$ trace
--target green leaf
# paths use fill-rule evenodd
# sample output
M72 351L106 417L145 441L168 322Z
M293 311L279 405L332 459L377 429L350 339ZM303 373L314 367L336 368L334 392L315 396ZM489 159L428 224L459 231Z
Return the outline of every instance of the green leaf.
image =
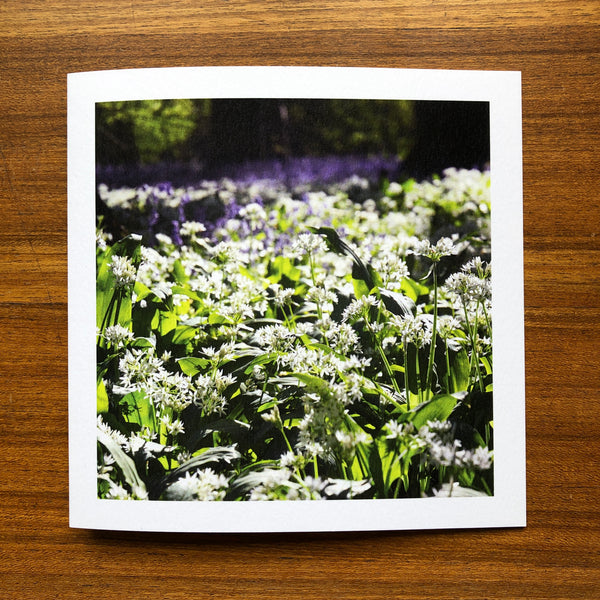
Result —
M208 319L208 323L212 325L233 324L232 319L226 316L221 315L217 313L211 313Z
M385 452L385 446L377 441L371 445L369 449L369 468L371 476L379 498L385 498L387 494L381 458L381 453L382 447Z
M247 365L244 371L246 375L251 373L255 366L267 364L273 362L278 357L278 353L269 353L258 356Z
M129 485L134 493L139 496L141 492L146 492L146 487L144 482L140 477L138 473L133 460L123 451L118 443L109 435L98 428L97 431L97 439L109 452L113 457L120 468L126 481Z
M426 295L430 292L428 287L417 282L410 278L404 278L401 283L401 291L407 296L414 302L416 303L419 297Z
M328 383L319 377L308 374L298 373L290 373L290 375L306 385L307 389L312 392L316 393L323 397L330 395L330 387Z
M462 348L458 353L450 352L449 356L450 370L450 376L453 388L452 389L456 391L467 390L469 385L470 377L470 364L467 352Z
M436 420L443 421L447 420L458 402L457 398L451 395L443 394L435 397L403 415L402 421L411 421L417 430L429 421L434 421Z
M140 300L144 299L153 292L145 285L138 281L136 281L134 285L134 290L133 290L136 295L137 299Z
M282 256L278 256L269 264L269 280L273 283L278 283L282 278L286 278L291 282L295 283L299 281L302 272L297 268L289 258Z
M197 328L186 325L180 325L175 328L172 339L172 344L184 344L193 339L198 331Z
M354 279L352 281L356 298L359 299L364 296L368 296L370 292L370 289L364 281L361 279L352 278Z
M147 426L152 427L153 423L153 412L150 403L150 401L144 392L138 391L131 392L123 396L122 402L128 405L128 414L127 419L130 424L132 422L137 423L141 426Z
M110 308L111 313L117 301L117 295L121 294L121 308L120 313L117 317L117 322L126 323L131 319L131 302L129 292L115 287L116 280L110 268L113 256L127 256L137 268L141 259L141 236L131 234L113 245L106 253L98 271L96 283L96 309L97 327L101 328L114 323L114 318L111 323L107 323L105 318Z
M191 377L192 377L205 370L210 363L210 361L206 359L194 357L186 357L177 359L177 361L183 373Z
M179 286L173 286L172 291L173 294L177 294L185 296L193 300L202 302L202 300L199 295L187 287Z
M104 382L101 378L97 386L97 413L99 414L107 412L109 409L109 402Z
M152 325L158 332L162 336L164 336L176 328L178 322L177 315L172 312L168 311L158 311L155 317L156 323L153 321Z
M386 290L380 288L379 293L388 311L395 315L402 316L412 316L415 305L414 300L400 293Z
M169 473L165 478L163 483L167 484L185 475L187 471L203 467L209 464L223 462L228 464L241 458L239 451L233 447L229 446L210 448L197 456L193 457Z
M486 371L486 375L491 375L493 370L491 362L489 358L485 356L481 356L480 359Z
M176 259L173 264L173 274L176 281L180 284L185 284L189 278L186 273L182 263L180 259ZM176 293L182 293L180 292L173 292Z
M213 421L205 422L205 419L195 427L191 434L184 435L185 445L188 449L192 450L200 447L202 441L214 432L224 433L228 435L233 442L239 443L247 436L251 428L249 424L235 419L220 419Z
M275 461L262 461L253 465L253 469L243 473L230 483L230 487L237 495L248 493L253 489L262 484L272 484L274 474L281 473L281 469L271 468L276 466ZM288 480L282 481L282 485L288 487L299 488L301 484ZM259 466L264 468L257 470Z

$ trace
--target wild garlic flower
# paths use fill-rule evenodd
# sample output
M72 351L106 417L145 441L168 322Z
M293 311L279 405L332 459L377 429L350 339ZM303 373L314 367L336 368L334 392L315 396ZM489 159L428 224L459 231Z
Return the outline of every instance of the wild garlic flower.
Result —
M115 324L106 328L104 331L103 336L108 343L117 348L121 348L134 339L134 334L126 328L119 324Z
M442 289L445 293L459 298L464 305L471 301L478 302L482 302L491 299L491 283L489 279L482 279L477 276L470 273L458 272L450 275L446 280Z
M441 237L434 246L427 239L416 241L413 245L413 254L420 256L424 256L428 258L433 262L439 262L442 257L449 256L457 253L458 250L454 244L453 239L446 237Z
M173 420L171 415L165 414L161 417L160 421L164 426L168 434L175 436L181 433L184 433L184 425L182 421L178 418Z
M378 257L373 259L372 265L381 277L383 282L383 286L389 289L395 289L399 288L403 279L407 278L410 274L407 266L404 260L399 256L389 253L381 253Z
M132 262L128 257L124 256L113 255L111 261L108 266L116 280L115 284L117 288L126 286L135 283L136 277L136 269Z
M333 310L333 305L337 300L337 296L333 291L325 289L324 287L317 287L311 286L308 290L305 297L307 302L313 302L319 305L321 309L330 312Z
M369 295L356 299L354 299L344 311L342 317L343 322L353 322L365 316L365 315L371 307L375 307L379 305L379 300L375 296Z
M211 346L205 347L202 351L211 361L213 365L219 365L223 363L235 359L235 341L231 341L223 344L217 349Z
M168 500L189 501L219 501L224 500L229 484L228 480L224 475L215 473L211 468L197 470L193 473L187 471L184 476L179 478L167 488L165 495Z
M238 246L233 242L221 242L214 246L211 250L213 257L218 261L222 263L232 265L237 267L239 265L247 262L247 258L239 250Z
M431 315L427 314L418 314L413 316L401 317L394 314L390 319L390 323L396 327L402 339L403 346L406 348L408 344L414 344L417 348L421 348L431 343L433 331L433 319Z
M364 444L369 442L369 436L364 431L352 432L341 430L337 430L335 433L335 437L339 445L339 449L344 457L348 460L351 460L354 455L356 449L359 444Z
M281 307L286 305L290 303L294 295L295 291L293 288L283 288L279 283L274 283L269 286L269 290L270 288L274 294L273 302L274 302L276 306Z
M149 441L145 435L139 434L131 434L127 441L123 446L124 451L133 456L138 455L142 457L144 461L148 461L150 459L173 451L173 447L164 445L153 441Z
M305 464L306 460L304 456L289 451L280 456L279 463L282 467L287 468L287 467L294 468L303 468Z
M265 469L261 471L261 483L252 489L249 496L249 500L253 501L268 500L278 500L287 499L288 487L294 487L291 481L292 473L288 468L282 469Z
M333 347L337 352L346 356L352 352L358 350L360 346L358 335L349 323L345 322L337 325L329 339Z
M224 394L225 390L235 381L232 375L225 375L218 369L212 376L200 374L194 379L195 388L195 393L193 399L193 403L197 406L201 407L205 414L212 414L214 413L223 414L227 405L227 399Z
M111 480L109 480L110 488L106 494L106 499L123 500L131 500L133 499L127 490L120 485L115 483Z
M148 287L152 287L155 284L165 281L169 276L169 271L171 267L171 259L152 248L142 246L141 251L142 261L138 269L137 278L139 281Z
M99 431L106 434L112 438L115 442L121 446L125 446L128 441L126 437L118 431L111 428L108 424L103 421L102 415L98 415L96 423Z
M464 449L460 440L454 438L455 426L449 421L430 421L419 429L419 436L427 446L427 459L432 463L438 466L485 470L491 468L494 453L485 448L479 447L473 450Z
M206 228L203 223L192 221L186 221L181 224L180 231L180 235L183 237L189 237L193 239L200 233L206 232Z
M286 352L291 349L296 335L283 325L275 324L277 325L267 325L257 330L254 337L257 344L263 348L267 352Z
M311 253L312 255L327 252L327 247L326 243L321 235L314 234L310 232L306 232L299 235L293 243L289 256L300 258Z
M171 237L165 234L161 233L157 233L155 236L158 243L164 248L171 246L173 243L173 241Z
M276 429L283 429L283 424L281 418L279 409L276 404L270 411L262 413L260 415L263 420L274 425Z
M252 232L262 229L267 218L267 214L262 206L255 202L253 202L248 204L239 211L239 215L243 218L246 219Z
M437 332L439 336L443 339L447 339L453 335L456 330L460 329L460 322L454 317L450 315L439 315L437 319Z
M462 266L461 270L466 273L472 272L481 279L486 279L491 277L491 263L482 261L481 257L477 256L469 261L464 265Z
M336 432L346 430L345 418L348 405L362 397L362 392L354 380L350 379L346 382L332 382L327 389L319 390L319 394L307 393L303 396L303 402L305 414L299 425L299 437L297 445L298 449L306 451L310 448L322 448L321 457L332 456L340 449L340 443L336 436Z
M101 228L96 231L96 244L98 249L102 251L106 251L108 247L108 243L112 241L112 234L104 232Z
M410 435L414 435L416 432L415 428L413 424L409 422L405 423L400 423L391 419L384 427L384 429L388 434L385 439L400 439Z

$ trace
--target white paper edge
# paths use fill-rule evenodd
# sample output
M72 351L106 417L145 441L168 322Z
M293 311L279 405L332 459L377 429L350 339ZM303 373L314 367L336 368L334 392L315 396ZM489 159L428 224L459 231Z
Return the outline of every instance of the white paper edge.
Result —
M522 207L521 77L519 72L305 67L201 67L104 71L68 74L68 156L69 444L70 527L97 529L184 532L216 532L355 531L500 527L526 526L523 264ZM96 468L95 307L95 102L152 98L215 98L220 97L354 98L489 101L491 153L494 355L494 401L495 493L493 497L380 500L338 500L291 502L182 502L101 500L97 498Z

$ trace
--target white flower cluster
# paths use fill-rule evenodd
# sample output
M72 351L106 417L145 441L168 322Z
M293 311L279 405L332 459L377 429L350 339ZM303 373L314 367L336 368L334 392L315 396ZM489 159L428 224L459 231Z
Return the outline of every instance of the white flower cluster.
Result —
M167 500L191 501L193 500L206 501L219 501L224 500L229 486L228 478L223 475L215 473L210 467L203 469L198 469L192 473L188 470L184 476L178 479L168 487L165 493Z
M180 235L183 237L188 237L194 239L198 238L198 234L206 232L206 228L205 225L199 222L191 221L187 221L181 224L180 231Z
M295 257L300 258L309 254L313 255L327 252L327 246L322 236L308 232L300 234L293 243L287 255L290 257Z
M249 500L254 501L279 500L315 500L321 498L321 493L327 483L317 478L307 477L301 482L297 481L292 472L287 468L280 469L265 469L260 472L261 478L261 482L252 489L249 494Z
M207 414L224 412L227 401L222 392L235 381L231 375L224 375L219 369L210 375L197 375L195 379L181 373L172 373L165 368L163 360L155 356L153 347L128 349L119 361L120 383L112 388L114 392L123 395L133 392L141 392L150 400L161 416L166 410L168 415L179 413L192 404L200 406ZM170 422L169 426L174 433L180 427Z
M124 256L113 255L111 261L108 266L115 278L115 283L116 287L123 287L135 283L136 277L136 269L132 262L128 257Z
M434 246L428 239L419 240L415 240L412 251L415 255L428 257L433 262L438 262L443 257L458 253L458 249L451 238L445 237L441 237Z
M290 350L296 337L294 333L284 326L279 324L264 326L257 330L254 336L255 342L267 352L279 352L284 353Z
M379 301L375 296L367 295L353 300L343 312L342 319L345 323L346 321L354 322L362 317L373 307L378 307Z
M394 315L390 318L390 322L396 327L399 335L401 336L403 345L406 348L410 344L414 344L417 348L421 348L430 344L433 333L433 315L420 313L419 314L402 317Z
M119 324L115 324L106 328L102 335L106 342L110 344L117 349L122 347L134 339L134 334L126 328Z
M256 202L252 202L243 207L238 214L243 218L246 219L252 232L262 228L267 218L267 214L262 206Z
M493 452L481 446L473 450L463 449L461 441L454 437L454 425L448 421L430 421L419 429L419 437L423 439L427 447L428 460L439 466L486 470L491 467L493 459Z
M347 407L362 398L361 381L360 376L354 373L348 373L347 377L342 382L330 382L327 388L321 388L318 393L313 392L305 393L303 397L304 409L304 417L298 426L299 434L297 449L308 457L316 455L327 456L334 456L338 454L348 459L352 456L357 445L369 441L369 438L348 430L346 423Z
M459 272L450 275L447 279L443 287L444 291L448 294L457 296L465 305L469 302L481 302L491 299L491 287L489 279L482 279L477 276L470 273Z

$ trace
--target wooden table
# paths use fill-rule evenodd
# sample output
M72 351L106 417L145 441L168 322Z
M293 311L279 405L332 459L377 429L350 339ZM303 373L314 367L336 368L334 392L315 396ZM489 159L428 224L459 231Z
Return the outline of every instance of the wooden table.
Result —
M322 0L241 0L94 2L5 0L0 7L0 276L0 596L4 598L132 598L432 598L600 598L599 423L600 374L597 337L600 333L600 203L598 172L600 11L596 1L539 1ZM75 71L133 67L233 65L243 64L522 70L523 106L528 523L526 529L397 533L282 535L189 535L98 533L68 528L67 379L66 73Z

